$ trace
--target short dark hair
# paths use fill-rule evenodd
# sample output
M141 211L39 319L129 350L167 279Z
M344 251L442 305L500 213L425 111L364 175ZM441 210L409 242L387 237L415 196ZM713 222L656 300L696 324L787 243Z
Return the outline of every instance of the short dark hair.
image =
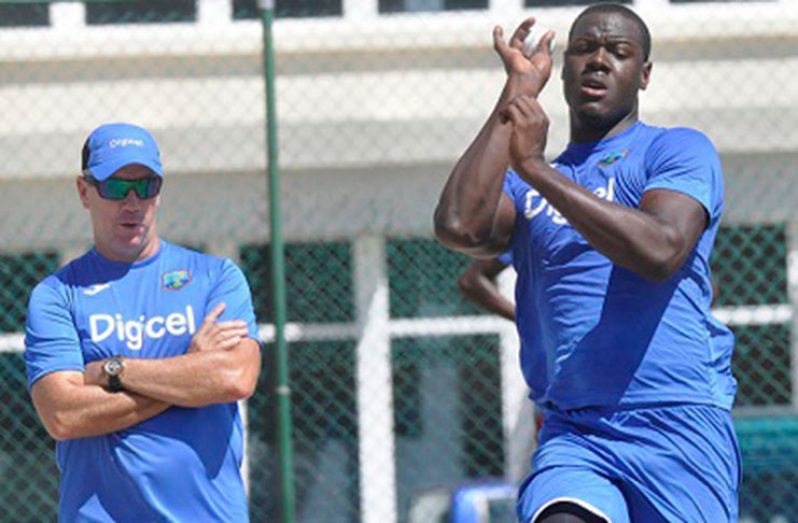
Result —
M648 62L651 52L651 38L649 30L646 24L639 15L638 15L631 9L621 4L610 2L593 4L588 7L579 14L573 23L569 32L569 40L571 39L574 28L581 19L590 14L617 14L622 16L635 23L638 27L641 37L641 42L644 60Z
M89 153L90 153L89 144L88 138L84 143L82 150L81 157L81 172L85 171L88 167Z

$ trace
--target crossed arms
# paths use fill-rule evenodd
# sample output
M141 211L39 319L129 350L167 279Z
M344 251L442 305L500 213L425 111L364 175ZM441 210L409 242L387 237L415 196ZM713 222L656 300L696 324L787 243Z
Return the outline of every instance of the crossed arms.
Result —
M57 440L96 436L121 430L138 424L163 412L172 406L195 407L231 402L247 398L254 392L260 370L261 357L259 343L248 336L246 322L239 320L216 322L224 309L224 304L219 304L209 312L193 337L186 354L168 359L125 359L125 368L122 380L126 391L115 393L106 391L107 379L102 369L104 361L97 361L87 364L84 371L59 371L45 375L33 384L31 393L34 405L48 433Z

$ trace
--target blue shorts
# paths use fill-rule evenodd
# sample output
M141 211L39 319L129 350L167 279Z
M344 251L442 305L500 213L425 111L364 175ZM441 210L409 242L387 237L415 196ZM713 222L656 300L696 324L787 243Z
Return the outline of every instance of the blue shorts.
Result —
M741 477L740 456L731 416L728 411L711 406L691 405L617 410L601 409L579 409L572 411L545 410L539 446L532 459L532 473L521 486L517 506L520 522L528 523L549 506L559 501L568 501L581 506L613 523L701 522L712 523L736 522L738 517L738 491Z

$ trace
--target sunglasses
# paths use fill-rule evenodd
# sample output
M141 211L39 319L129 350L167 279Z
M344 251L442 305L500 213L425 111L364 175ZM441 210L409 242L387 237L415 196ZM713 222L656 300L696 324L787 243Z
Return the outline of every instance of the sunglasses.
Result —
M140 199L150 199L155 197L159 194L162 183L162 178L158 176L149 176L144 178L128 180L111 177L105 180L100 181L89 175L84 175L84 179L90 184L96 187L100 196L104 199L111 200L124 200L132 189Z

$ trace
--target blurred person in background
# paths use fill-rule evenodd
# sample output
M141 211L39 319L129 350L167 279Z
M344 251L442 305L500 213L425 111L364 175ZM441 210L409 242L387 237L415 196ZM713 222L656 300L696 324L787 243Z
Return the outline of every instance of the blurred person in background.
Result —
M512 321L515 319L515 307L513 303L502 295L496 284L496 277L512 264L511 253L506 253L500 256L484 259L474 258L460 275L457 280L458 289L464 297L488 311Z
M47 431L56 439L56 458L60 470L59 521L126 521L248 521L248 506L240 470L243 453L243 430L237 402L253 394L260 370L260 349L249 287L242 272L230 261L188 250L160 239L155 220L164 176L158 146L148 130L129 124L105 124L89 134L82 153L82 173L76 180L79 199L91 218L95 246L37 285L30 298L27 317L25 358L32 401Z
M724 205L723 176L717 152L705 135L693 129L651 127L638 120L638 95L651 81L650 34L644 21L625 5L600 3L583 10L571 26L561 74L570 122L570 144L550 165L544 158L549 120L536 99L552 72L551 31L526 55L522 46L535 21L525 20L506 43L501 28L494 29L494 46L508 75L499 100L476 138L458 161L444 186L435 215L436 236L445 246L473 256L490 257L510 250L517 273L516 322L521 342L521 366L533 398L546 419L532 461L532 472L519 489L518 516L525 523L622 522L650 523L676 521L715 523L737 521L740 458L730 411L737 387L730 368L733 333L710 314L712 291L709 261Z

